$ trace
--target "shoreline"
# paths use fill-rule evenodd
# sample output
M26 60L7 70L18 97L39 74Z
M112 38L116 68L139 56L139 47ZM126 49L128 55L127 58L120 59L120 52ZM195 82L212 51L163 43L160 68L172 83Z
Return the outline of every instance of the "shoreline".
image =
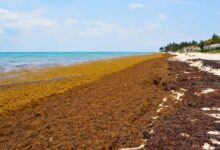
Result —
M81 62L76 62L72 64L64 65L56 65L40 67L35 67L21 68L9 71L4 72L0 72L0 85L5 82L10 82L10 78L11 79L19 77L19 74L23 74L22 75L26 74L26 72L30 74L37 73L41 73L45 71L45 70L62 69L69 68L82 65L86 65L86 64L109 61L113 61L119 59L135 57L141 57L154 54L158 54L156 53L148 53L150 54L142 55L144 54L137 55L133 54L135 55L122 56L118 56L111 58L103 58L92 60L85 61ZM15 75L17 74L18 76ZM12 82L14 82L13 80ZM10 77L11 76L13 77Z
M47 149L45 148L56 149L119 149L125 147L131 147L139 145L150 130L150 124L158 114L157 108L163 98L170 94L164 88L165 83L168 79L167 65L166 60L171 55L163 55L159 57L138 63L127 68L104 76L98 80L71 89L65 92L42 98L41 102L34 104L19 110L9 112L9 113L0 117L1 124L0 127L0 132L4 136L0 136L1 146L6 149L27 149L34 148ZM15 127L13 126L19 123L19 126ZM8 134L9 131L13 134ZM9 144L4 144L4 141Z
M0 84L4 87L0 89L0 113L10 111L8 110L13 110L18 107L22 107L28 103L35 102L42 98L55 94L62 93L72 88L83 84L92 82L102 77L107 75L127 68L144 61L153 59L163 57L163 54L151 54L149 55L131 56L93 61L92 61L75 65L60 67L61 66L41 69L41 72L33 72L25 71L20 74L21 76L16 78L0 81ZM59 81L55 79L62 77ZM35 82L39 80L41 82ZM11 84L13 86L7 86ZM55 80L50 80L54 78ZM77 75L77 79L75 78Z
M163 55L160 57L139 62L126 68L106 75L92 82L75 87L61 93L54 94L50 96L41 98L42 100L17 110L11 111L4 115L0 115L0 134L0 147L7 149L47 149L99 149L141 150L146 149L152 150L169 149L202 149L206 150L220 148L219 141L220 131L219 127L220 111L220 76L211 73L213 69L220 69L219 61L199 59L195 56L185 56L179 55L171 57L171 55ZM202 66L190 65L198 61L202 61ZM202 70L207 67L211 68L211 70Z
M27 70L35 70L35 71L44 69L48 68L61 67L67 67L75 65L83 64L84 63L88 63L96 61L100 61L110 59L116 59L126 57L142 56L145 55L154 54L157 52L136 52L138 53L134 52L103 52L104 54L107 53L125 53L129 53L128 55L116 56L112 56L104 58L100 58L89 60L84 60L77 62L73 62L66 64L60 64L58 63L50 65L45 64L41 66L31 66L23 67L15 69L11 69L6 71L0 71L0 77L1 79L1 75L14 73L21 72ZM0 52L0 54L3 53L44 53L52 53L50 52ZM92 53L90 52L51 52L54 53L86 53ZM98 53L102 54L102 52L95 52L93 53ZM132 53L134 54L131 54Z

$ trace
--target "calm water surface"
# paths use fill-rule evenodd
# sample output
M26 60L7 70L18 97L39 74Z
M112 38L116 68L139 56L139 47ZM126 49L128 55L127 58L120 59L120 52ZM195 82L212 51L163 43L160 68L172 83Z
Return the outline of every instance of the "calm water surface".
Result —
M145 53L125 52L0 52L0 72L4 72L23 68L31 68L35 67L37 68L49 66L62 65L69 65L82 62L101 59L112 58L124 56L139 55L145 54L149 54L150 53Z

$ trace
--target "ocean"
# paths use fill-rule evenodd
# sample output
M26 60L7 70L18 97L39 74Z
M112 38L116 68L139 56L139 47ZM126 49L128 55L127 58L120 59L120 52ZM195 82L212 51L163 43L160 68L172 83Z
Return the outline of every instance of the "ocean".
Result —
M114 58L118 57L136 55L148 54L150 53L129 52L0 52L0 72L6 72L19 69L38 68L46 67L50 66L63 65L63 66L68 65L90 61L101 59Z

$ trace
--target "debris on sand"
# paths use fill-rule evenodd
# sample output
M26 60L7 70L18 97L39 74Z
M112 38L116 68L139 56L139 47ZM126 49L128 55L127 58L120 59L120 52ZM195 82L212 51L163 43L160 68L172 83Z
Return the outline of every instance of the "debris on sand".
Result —
M220 77L212 73L208 72L202 71L197 67L192 67L186 58L185 61L179 61L172 59L169 63L170 76L177 79L172 83L176 88L176 90L171 90L172 95L174 95L170 98L175 100L176 104L174 106L169 100L169 109L167 109L166 113L161 116L153 126L154 130L154 134L149 138L145 145L145 149L155 150L166 149L197 149L212 150L220 148L220 142L219 138L220 130L219 126L220 122L220 94L219 96L220 88ZM202 63L211 66L215 66L215 69L220 69L220 66L216 64L216 61L210 61L202 60ZM191 59L195 58L192 55Z
M93 150L108 149L116 149L134 147L135 150L143 148L146 140L152 136L152 127L159 119L160 114L156 112L164 97L171 92L163 89L162 82L168 80L168 64L166 59L168 56L161 59L155 59L144 62L104 77L91 83L79 86L62 93L43 98L40 102L16 111L10 112L6 115L0 117L0 145L1 149L89 149ZM156 85L152 83L152 79L156 79L155 81ZM161 112L165 110L164 108Z
M213 74L216 75L220 76L220 64L218 63L214 64L216 65L211 65L209 64L213 64L214 61L220 61L220 54L209 54L193 53L189 55L182 54L178 53L174 53L175 57L169 59L172 61L180 61L188 63L191 67L195 67L202 71L208 72ZM209 63L204 63L204 62L208 62ZM211 61L213 62L210 62Z

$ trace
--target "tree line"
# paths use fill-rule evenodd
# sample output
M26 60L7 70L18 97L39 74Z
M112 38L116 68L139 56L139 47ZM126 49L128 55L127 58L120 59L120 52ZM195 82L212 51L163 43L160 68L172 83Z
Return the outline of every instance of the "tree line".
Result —
M174 43L176 42L170 43L164 47L160 47L160 51L163 52L174 52L182 50L184 47L193 46L197 46L201 48L201 50L204 50L204 46L207 45L213 44L220 43L220 36L219 36L216 34L214 34L211 39L210 39L203 41L198 42L194 40L190 42L188 42Z

